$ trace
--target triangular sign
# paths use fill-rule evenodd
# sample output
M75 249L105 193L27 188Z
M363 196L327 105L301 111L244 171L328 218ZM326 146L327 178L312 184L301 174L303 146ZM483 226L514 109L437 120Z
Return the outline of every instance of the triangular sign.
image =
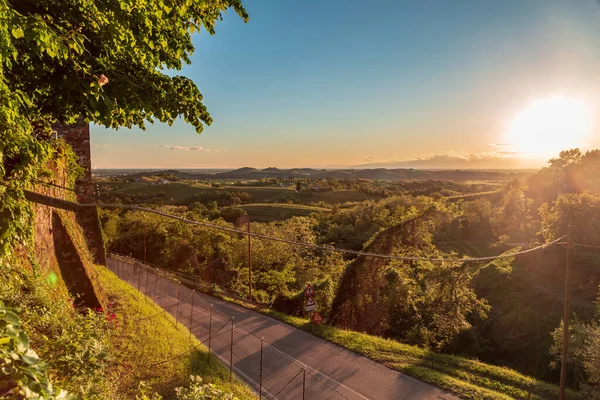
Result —
M324 322L323 321L323 320L319 313L318 312L314 312L311 317L311 322L317 324Z
M305 296L309 296L313 294L314 292L312 285L309 283L308 283L306 288L304 292Z
M309 297L306 302L305 307L314 306L316 305L315 301L311 298L313 297Z

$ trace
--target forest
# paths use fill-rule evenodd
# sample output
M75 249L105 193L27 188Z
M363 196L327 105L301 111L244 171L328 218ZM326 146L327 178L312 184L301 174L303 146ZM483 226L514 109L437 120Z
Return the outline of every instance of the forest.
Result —
M386 194L355 202L319 203L325 210L302 216L292 216L266 223L250 222L253 233L325 247L314 248L252 237L252 299L291 315L303 315L302 291L308 281L316 285L319 310L329 324L395 339L443 353L461 355L512 368L552 383L559 379L564 283L567 252L572 251L571 341L568 378L570 387L579 388L591 398L600 394L600 308L597 303L600 272L597 267L600 254L600 150L582 152L576 149L565 151L534 174L494 186L480 181L481 196L456 196L461 193L473 193L464 182L444 181L394 182L359 180L364 190L386 187ZM101 217L107 248L233 291L243 296L248 292L248 238L240 234L190 224L139 211L120 209L102 211ZM150 196L142 204L196 221L208 221L219 226L245 228L246 212L240 205L252 201L251 195L232 201L230 188L221 188L221 197L188 196L186 200L154 202ZM393 260L329 251L330 247L428 259L439 259L507 255L491 261L471 262L449 261L445 262ZM132 202L122 189L106 187L104 195L114 202ZM509 256L513 253L566 237L541 251ZM330 177L334 192L357 188Z

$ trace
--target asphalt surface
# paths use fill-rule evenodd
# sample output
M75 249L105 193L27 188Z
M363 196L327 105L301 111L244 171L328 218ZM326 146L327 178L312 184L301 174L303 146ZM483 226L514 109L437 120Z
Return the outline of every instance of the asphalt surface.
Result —
M172 314L185 325L227 366L233 361L233 372L244 380L265 398L290 399L364 399L387 400L396 399L453 400L458 398L440 389L382 365L327 341L311 335L273 318L205 294L195 292L183 285L156 275L153 271L143 268L135 268L121 261L118 268L115 261L111 260L108 266L122 278L136 286L152 300ZM264 338L261 356L261 338Z

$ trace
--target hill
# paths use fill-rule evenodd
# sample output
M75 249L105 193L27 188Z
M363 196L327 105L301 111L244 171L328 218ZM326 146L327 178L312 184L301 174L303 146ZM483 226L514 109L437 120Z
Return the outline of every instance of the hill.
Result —
M113 176L139 178L146 176L170 175L183 179L212 180L253 180L266 178L289 179L321 179L325 178L350 179L389 180L393 181L414 179L423 180L435 179L468 181L476 180L507 181L527 176L532 172L525 170L477 170L473 169L441 170L435 170L404 168L388 169L384 168L364 169L319 169L305 168L283 169L272 167L261 169L245 167L233 170L210 172L186 169L157 171L153 170L129 170L125 173L117 170L95 170L94 172L103 176Z

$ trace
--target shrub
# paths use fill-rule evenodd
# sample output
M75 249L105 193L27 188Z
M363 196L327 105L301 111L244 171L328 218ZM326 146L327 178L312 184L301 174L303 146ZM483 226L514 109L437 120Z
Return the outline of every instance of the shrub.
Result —
M62 390L56 393L46 374L48 369L47 364L42 361L34 350L30 348L28 335L22 329L20 320L14 310L6 307L0 302L0 357L3 365L0 371L0 395L18 399L33 398L62 399L74 399L75 397Z
M217 388L212 384L203 384L203 379L199 376L190 376L190 384L189 388L179 387L175 389L176 393L176 398L179 400L238 400L232 393L227 393Z

